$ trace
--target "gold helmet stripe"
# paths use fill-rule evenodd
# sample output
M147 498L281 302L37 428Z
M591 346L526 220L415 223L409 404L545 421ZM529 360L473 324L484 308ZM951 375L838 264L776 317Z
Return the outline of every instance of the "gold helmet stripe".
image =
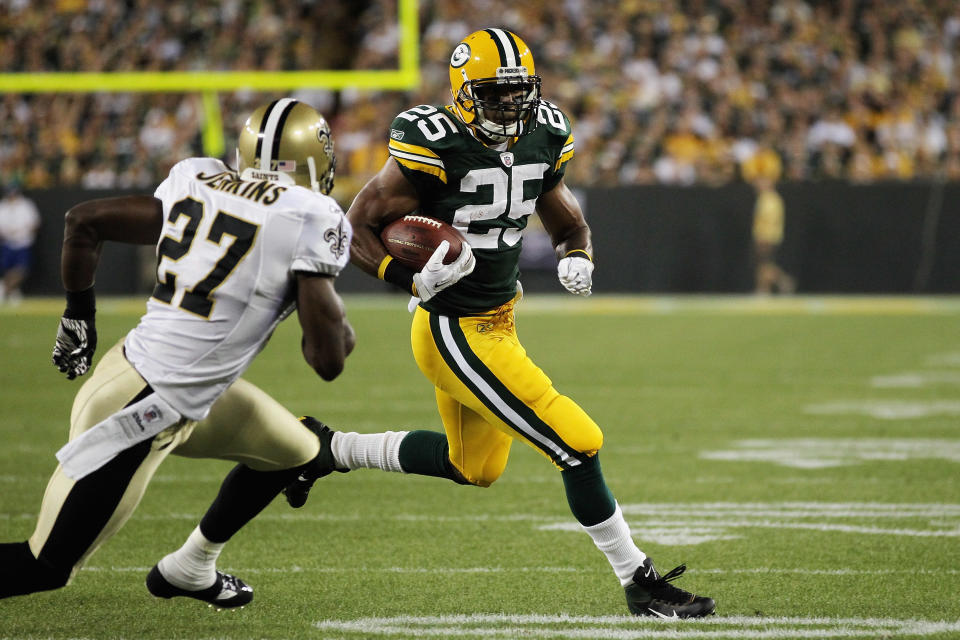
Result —
M272 162L278 159L280 145L282 138L282 130L286 119L290 112L297 103L295 99L285 98L272 102L264 114L257 142L256 156L259 160L259 169L265 171L273 171Z
M520 53L512 34L502 29L492 28L484 30L490 35L497 47L500 56L501 66L506 67L517 67L520 63Z

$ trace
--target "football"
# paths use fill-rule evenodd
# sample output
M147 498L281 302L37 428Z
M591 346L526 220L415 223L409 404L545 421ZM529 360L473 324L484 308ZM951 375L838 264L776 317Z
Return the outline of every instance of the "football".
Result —
M450 247L444 259L445 265L453 262L460 254L464 238L462 234L450 224L430 217L415 215L407 215L392 222L382 229L380 237L389 254L400 263L419 272L442 241L448 240Z

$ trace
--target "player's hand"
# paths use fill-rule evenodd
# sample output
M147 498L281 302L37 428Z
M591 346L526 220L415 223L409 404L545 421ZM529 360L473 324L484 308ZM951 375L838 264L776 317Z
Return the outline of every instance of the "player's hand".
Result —
M557 271L560 283L570 292L578 295L587 296L591 295L592 279L592 274L594 267L593 262L587 258L576 256L569 256L559 260Z
M423 301L429 300L440 291L451 286L472 272L475 266L475 259L469 245L464 242L459 255L451 264L443 264L443 260L449 248L449 241L443 240L420 272L413 275L413 280L419 298Z
M53 364L71 380L79 376L83 376L89 369L97 344L97 337L94 316L90 316L86 318L70 318L65 316L60 319L55 346L53 350L52 359Z

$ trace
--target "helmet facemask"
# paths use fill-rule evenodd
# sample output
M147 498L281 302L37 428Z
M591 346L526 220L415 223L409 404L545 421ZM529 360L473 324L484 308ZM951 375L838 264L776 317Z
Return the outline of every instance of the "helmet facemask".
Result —
M536 112L539 107L541 82L539 76L527 75L525 67L513 68L498 68L498 77L465 80L454 99L457 105L464 113L473 114L471 125L475 132L495 143L503 143L512 138L524 135L534 130L537 122Z

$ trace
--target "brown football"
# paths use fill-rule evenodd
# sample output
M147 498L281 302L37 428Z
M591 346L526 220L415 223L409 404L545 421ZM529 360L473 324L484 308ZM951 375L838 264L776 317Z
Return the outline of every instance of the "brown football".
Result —
M458 230L449 224L434 218L416 215L407 215L392 222L382 229L380 237L389 254L402 264L419 272L442 241L447 240L450 246L444 260L444 264L449 264L459 256L464 238Z

